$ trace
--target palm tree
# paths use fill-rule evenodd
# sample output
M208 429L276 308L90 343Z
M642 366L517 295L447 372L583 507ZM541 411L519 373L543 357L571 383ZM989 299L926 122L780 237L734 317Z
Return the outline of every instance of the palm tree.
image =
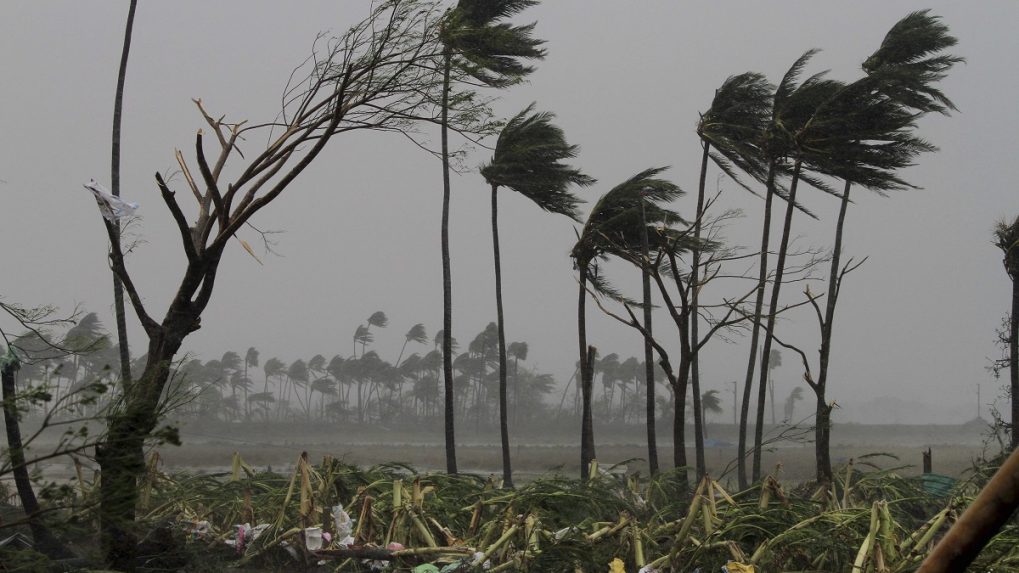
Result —
M793 388L786 400L784 408L784 421L789 424L793 423L793 418L796 402L803 399L803 388L798 386Z
M269 385L272 377L281 377L285 374L286 366L282 361L274 357L266 361L263 366L263 370L265 378L263 393L269 392Z
M253 347L249 347L246 352L244 359L244 377L250 380L248 373L249 367L259 367L259 351ZM248 407L249 403L248 398L248 388L245 386L245 398L246 416L250 416L250 410Z
M577 157L578 146L567 144L562 130L551 122L555 116L548 112L535 112L533 103L510 119L499 135L491 161L480 168L480 172L491 188L493 246L495 273L499 365L500 426L503 454L503 481L506 487L512 487L508 431L506 349L502 293L501 266L498 226L498 189L504 187L522 194L544 211L565 215L577 221L577 205L580 201L569 189L571 185L588 186L595 181L563 161Z
M515 424L519 421L519 415L521 394L519 372L519 361L527 359L529 348L527 342L520 341L510 343L507 349L508 356L513 358L514 362L514 385L513 418Z
M111 167L111 192L113 196L120 197L120 160L123 96L126 79L127 64L130 50L137 0L130 0L115 94L112 134ZM114 304L122 379L126 387L131 379L131 370L129 346L127 332L123 285L119 277L114 272ZM120 220L113 223L116 239L120 240Z
M701 395L700 404L702 411L701 415L704 420L705 436L707 438L707 413L713 413L717 414L722 413L721 401L718 390L708 390Z
M702 249L700 244L706 209L705 185L709 158L734 180L743 185L732 167L737 167L758 181L767 181L767 170L758 135L764 131L769 116L774 88L763 75L753 72L746 72L726 79L716 91L709 109L701 114L697 127L697 133L702 145L697 204L693 226L694 243L691 247L691 258L689 282L690 302L690 339L700 341L700 278ZM694 343L691 359L691 383L694 400L694 424L696 465L699 476L706 472L702 413L704 409L697 403L701 400L699 372L699 343Z
M678 215L659 206L677 198L682 193L675 184L655 177L665 168L651 168L637 174L612 189L597 201L578 235L578 239L570 253L578 273L579 292L578 299L578 329L580 384L582 399L581 446L581 479L588 479L590 463L595 457L591 404L593 377L593 347L588 346L586 331L586 300L588 285L608 293L612 289L598 274L598 260L609 254L624 250L635 251L641 243L642 229L642 207L646 211L644 220L648 225L678 221ZM681 438L674 450L677 467L687 465ZM674 430L682 438L683 428L674 426Z
M451 82L454 68L459 76L470 78L489 87L502 88L520 81L533 70L522 63L522 59L542 59L545 53L539 46L544 42L532 37L534 24L519 26L508 24L505 20L536 4L538 0L459 0L456 6L447 13L441 30L443 78L441 109L441 150L443 177L443 199L441 233L443 277L443 332L447 338L444 344L445 432L447 473L456 473L452 351L452 307L449 239L450 166L448 140Z
M395 365L399 366L401 363L402 357L407 345L411 342L415 342L419 344L423 344L427 343L428 339L424 325L421 323L416 323L405 335L405 341L402 346Z
M1019 215L1010 223L1005 220L998 222L994 229L994 243L1004 254L1003 264L1012 284L1012 304L1009 319L1008 336L1011 408L1012 438L1011 444L1013 449L1019 448Z
M931 111L947 114L956 107L935 85L960 58L942 53L944 49L956 45L956 39L949 35L947 27L925 10L907 15L889 31L878 50L862 64L867 76L840 89L824 100L801 127L790 131L795 159L816 172L843 179L845 183L838 217L824 315L817 308L821 331L821 344L818 379L806 379L816 397L815 442L818 480L830 482L832 478L829 450L831 409L825 398L834 312L842 278L851 268L841 266L842 235L851 185L855 184L880 192L914 187L896 176L896 170L909 165L918 154L936 149L913 134L917 117ZM770 326L766 346L773 335ZM795 189L795 171L790 195ZM762 384L766 366L762 364ZM773 294L773 306L778 298Z
M886 35L879 49L861 65L868 76L856 82L857 89L870 97L883 97L917 114L933 112L947 114L956 107L934 84L945 76L950 68L964 59L942 52L956 44L957 40L948 33L948 28L936 17L925 10L909 14L894 25ZM815 442L818 480L831 481L831 465L828 444L830 440L830 407L824 399L828 376L835 307L844 270L841 265L843 231L852 183L857 182L871 187L869 173L850 161L848 173L844 163L837 175L845 179L836 226L832 259L829 266L828 294L822 323L818 379L811 386L816 398ZM906 164L916 151L933 150L908 134L900 133L887 148L885 164L892 169ZM902 128L912 127L907 112ZM880 107L887 110L887 103L882 101Z

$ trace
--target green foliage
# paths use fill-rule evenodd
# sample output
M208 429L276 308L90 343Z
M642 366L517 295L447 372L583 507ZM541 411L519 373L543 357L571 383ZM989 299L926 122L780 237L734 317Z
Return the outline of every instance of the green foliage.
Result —
M570 185L588 186L595 180L585 175L578 169L564 164L563 160L575 158L578 151L577 146L568 144L562 130L551 122L555 115L549 112L535 112L533 103L510 119L499 135L492 160L481 168L480 173L492 187L506 187L524 195L545 211L566 215L576 220L579 216L577 209L580 200L568 190Z

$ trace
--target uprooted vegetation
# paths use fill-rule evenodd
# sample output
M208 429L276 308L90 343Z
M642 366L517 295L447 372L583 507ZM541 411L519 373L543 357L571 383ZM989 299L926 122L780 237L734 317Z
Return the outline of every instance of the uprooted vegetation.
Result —
M912 571L973 498L994 467L978 466L969 479L940 490L922 478L903 478L893 469L881 469L868 457L839 469L833 487L805 484L789 489L772 476L748 490L728 493L717 480L703 478L692 496L683 497L676 473L667 472L650 479L595 467L587 483L550 474L511 491L478 475L422 474L403 464L389 464L362 469L328 457L315 466L302 454L290 474L256 472L235 454L231 472L219 474L164 474L154 453L141 487L140 523L144 530L139 569L211 571L231 566L244 570L433 571L718 571L725 564L729 571ZM1019 525L1013 519L971 565L973 571L1011 570L1019 565ZM55 492L73 501L59 518L71 532L88 530L95 503L94 485L80 474L73 484Z

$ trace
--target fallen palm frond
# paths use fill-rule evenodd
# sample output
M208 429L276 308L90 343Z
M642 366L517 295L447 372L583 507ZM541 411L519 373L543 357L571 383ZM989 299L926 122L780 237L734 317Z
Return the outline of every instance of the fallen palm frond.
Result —
M325 561L336 571L504 571L641 572L734 571L825 571L855 573L905 572L915 569L972 498L976 488L972 480L959 483L947 499L924 492L922 482L873 465L873 457L862 457L838 470L835 484L788 489L772 475L748 490L730 493L708 476L683 498L679 472L664 472L651 479L596 470L586 483L550 474L513 489L503 489L497 482L470 475L419 474L411 467L394 463L362 469L328 457L316 466L303 453L287 475L255 471L235 454L229 473L207 475L169 474L159 471L158 458L152 458L145 478L141 508L148 523L174 522L196 552L217 550L235 563L296 570ZM1009 570L1019 564L1019 530L1014 523L1007 526L975 561L980 570ZM76 486L88 496L92 487L79 475Z

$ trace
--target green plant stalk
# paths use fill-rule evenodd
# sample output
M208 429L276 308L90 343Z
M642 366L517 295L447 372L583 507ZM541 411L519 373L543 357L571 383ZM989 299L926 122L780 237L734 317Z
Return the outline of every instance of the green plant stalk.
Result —
M513 536L519 528L519 524L514 524L494 543L483 551L482 555L475 560L475 563L479 565L482 564L497 550Z
M634 524L631 524L630 531L634 548L634 553L635 563L638 568L642 568L646 563L643 542L642 530Z
M876 538L879 526L879 512L877 502L872 505L870 525L867 535L862 543L855 559L852 572L863 571L867 558L871 551Z
M416 512L410 512L410 516L413 523L425 542L430 547L436 547L438 546L427 527L417 514Z
M880 522L879 538L883 556L887 561L892 561L897 558L896 545L894 537L894 532L895 524L886 501L878 501L880 514L879 518Z
M946 508L936 514L902 543L901 548L901 554L905 557L914 547L918 549L926 545L933 536L936 531L941 527L948 515L949 508Z
M825 514L819 514L819 515L809 518L800 522L781 533L767 540L759 546L757 550L752 555L750 558L750 564L757 564L767 550L779 541L792 534L793 532L803 528L825 517Z

